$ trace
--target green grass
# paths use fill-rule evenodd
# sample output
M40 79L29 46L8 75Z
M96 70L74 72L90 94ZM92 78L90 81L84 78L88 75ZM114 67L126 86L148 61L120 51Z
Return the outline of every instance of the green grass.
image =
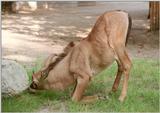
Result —
M110 67L93 78L90 84L85 93L86 95L90 95L99 93L102 95L108 95L110 99L106 100L100 100L90 104L74 103L76 102L71 101L70 96L71 90L72 92L73 87L70 88L63 92L45 91L40 92L36 94L30 94L26 92L24 92L18 96L6 98L2 98L2 111L5 112L9 112L13 111L15 112L22 111L26 111L30 112L31 111L35 111L46 104L46 103L50 102L53 103L49 106L54 106L55 104L54 103L66 102L65 103L68 111L73 112L93 112L91 111L98 112L114 112L112 111L119 112L137 112L158 112L159 110L159 74L159 62L157 61L145 59L137 59L133 60L133 66L130 74L129 85L127 96L126 100L122 103L118 102L118 98L120 94L122 85L122 81L119 88L117 92L110 95L109 96L109 92L111 89L112 85L114 81L114 75L116 74L117 68L116 63L115 63ZM37 66L31 69L27 70L29 76L31 77L32 70L36 70L35 71L39 69L41 65L38 60L37 65Z

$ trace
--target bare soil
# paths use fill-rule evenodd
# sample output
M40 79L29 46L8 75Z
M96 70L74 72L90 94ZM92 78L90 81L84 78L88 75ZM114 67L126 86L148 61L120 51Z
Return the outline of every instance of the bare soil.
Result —
M98 2L97 5L86 5L76 6L72 4L57 4L53 7L48 9L39 9L35 11L21 11L17 14L2 15L2 58L12 59L29 66L35 62L39 57L45 58L47 56L52 53L57 53L61 52L64 47L68 42L78 40L87 36L97 19L100 15L106 11L118 9L125 10L130 14L133 20L133 24L127 47L129 53L132 58L144 58L159 59L159 36L158 32L149 32L149 20L147 20L148 10L148 2L135 2L131 3L127 2L122 2L118 3L114 2Z

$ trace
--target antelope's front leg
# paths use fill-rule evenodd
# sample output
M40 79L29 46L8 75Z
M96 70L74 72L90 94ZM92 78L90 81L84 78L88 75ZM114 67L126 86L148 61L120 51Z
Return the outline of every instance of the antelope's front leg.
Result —
M89 81L89 76L84 77L83 78L81 77L77 77L77 84L74 92L72 98L73 101L80 101L82 98L83 94L85 90L88 85Z

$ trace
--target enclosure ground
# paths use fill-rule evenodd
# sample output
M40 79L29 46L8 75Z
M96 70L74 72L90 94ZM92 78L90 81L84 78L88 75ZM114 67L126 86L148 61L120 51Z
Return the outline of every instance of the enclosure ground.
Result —
M126 100L122 103L118 101L118 98L120 94L122 87L122 80L119 88L117 92L115 93L110 94L110 93L114 80L117 69L116 63L113 65L108 69L99 74L91 80L91 81L85 93L85 95L92 95L99 94L103 96L108 96L109 98L105 100L94 101L93 103L81 104L83 103L76 103L72 101L70 95L73 90L74 87L70 87L70 88L63 92L45 91L40 92L35 94L30 94L27 92L25 92L17 96L10 98L2 98L2 112L6 111L11 112L11 111L18 112L22 111L33 112L50 112L57 111L64 112L62 111L79 112L158 112L159 110L159 79L158 65L159 65L158 61L152 60L144 60L140 59L138 60L133 60L133 67L130 74L129 85L127 96ZM39 69L41 64L36 65L37 69L33 68L35 71ZM32 72L32 70L28 70L28 75L31 76ZM37 62L38 63L41 61Z
M133 65L132 72L130 76L130 82L127 100L122 104L118 102L118 97L120 93L120 88L118 92L110 96L110 100L96 102L96 103L85 105L78 104L71 101L69 93L72 88L65 92L44 92L36 95L32 95L25 93L17 97L12 98L8 98L2 99L2 111L40 111L44 112L51 111L102 111L106 110L111 112L112 111L119 111L123 112L132 111L146 111L150 112L159 110L158 100L159 96L158 94L159 86L158 78L159 76L158 70L159 48L159 36L158 32L149 32L149 21L147 20L148 12L148 2L139 2L128 3L124 2L118 3L104 2L100 2L95 6L83 6L77 7L70 5L56 5L56 7L49 10L43 10L39 9L35 12L29 11L20 11L19 14L2 15L2 58L11 59L15 60L20 63L24 65L28 71L30 77L31 75L31 70L38 70L44 58L50 54L55 53L60 53L65 46L71 41L76 41L87 36L99 16L106 11L117 9L127 10L131 16L133 20L133 24L131 32L127 46L127 49L133 61ZM89 90L85 93L89 95L97 92L108 95L108 93L112 85L116 71L116 67L114 63L114 65L104 72L102 74L99 78L97 76L90 85Z
M57 53L61 52L64 47L69 42L78 40L87 36L99 16L106 11L118 9L126 10L130 14L132 18L133 24L127 47L129 53L132 58L146 58L159 59L159 36L158 32L149 32L149 21L147 20L148 12L148 2L137 2L129 3L123 2L119 3L109 2L100 2L95 6L82 6L78 7L68 4L60 5L56 5L56 7L49 10L39 9L33 12L29 11L20 11L19 14L2 15L2 57L15 60L28 66L34 63L38 57L44 58L52 53Z

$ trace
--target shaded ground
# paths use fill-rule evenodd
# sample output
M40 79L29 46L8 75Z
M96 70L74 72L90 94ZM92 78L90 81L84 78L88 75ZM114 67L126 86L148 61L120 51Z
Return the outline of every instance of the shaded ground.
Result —
M87 36L99 15L106 11L117 9L125 10L129 12L133 19L133 25L131 33L129 40L128 48L129 52L132 57L141 58L152 58L157 59L159 55L158 56L159 51L158 46L159 42L158 37L158 32L154 33L148 32L149 24L147 19L148 11L148 2L134 2L129 3L123 2L119 3L113 2L98 2L96 6L89 6L85 5L80 7L75 6L71 4L56 4L55 7L49 10L42 10L40 9L34 12L21 11L19 14L6 15L2 15L2 52L3 58L13 59L26 64L29 65L35 61L39 57L45 58L48 54L61 52L64 46L70 41L78 40L83 37Z

